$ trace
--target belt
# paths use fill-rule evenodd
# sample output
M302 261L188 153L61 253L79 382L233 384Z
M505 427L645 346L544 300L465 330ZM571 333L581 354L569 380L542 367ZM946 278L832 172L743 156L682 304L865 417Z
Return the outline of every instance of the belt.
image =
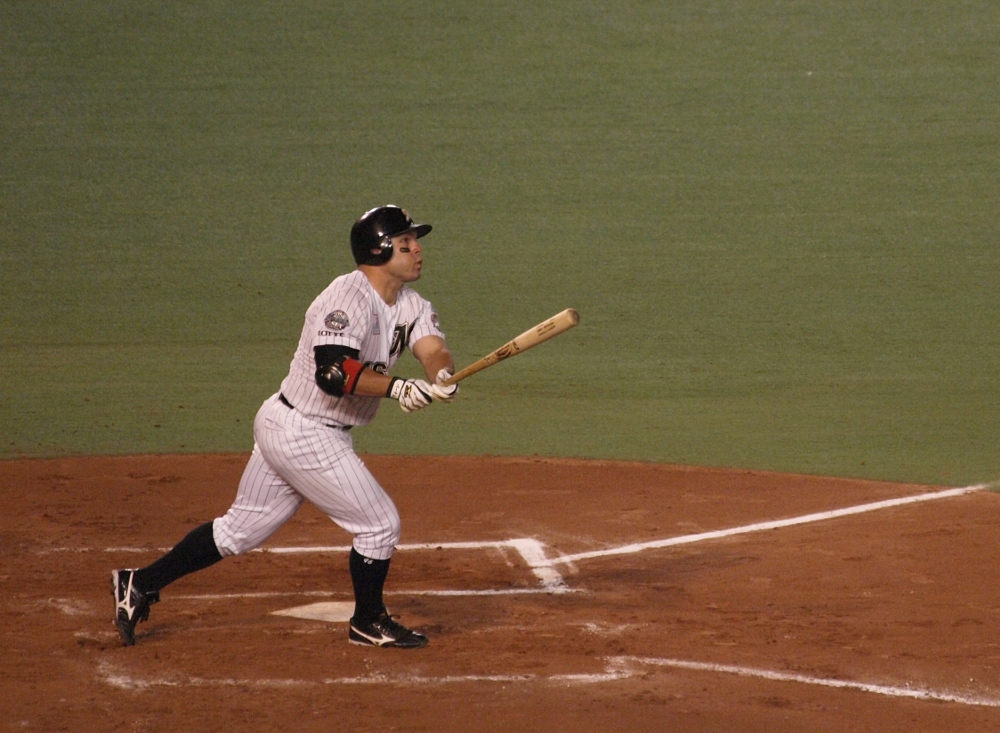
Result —
M354 426L351 425L340 425L324 423L326 427L348 431ZM282 393L278 393L279 401L287 407L294 410L295 408Z

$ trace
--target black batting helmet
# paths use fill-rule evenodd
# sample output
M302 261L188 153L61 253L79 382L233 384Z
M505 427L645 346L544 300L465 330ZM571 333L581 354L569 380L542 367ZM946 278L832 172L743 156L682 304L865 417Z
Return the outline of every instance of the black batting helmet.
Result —
M357 264L362 265L379 265L389 261L393 254L391 238L411 231L419 238L430 232L432 228L429 224L416 224L407 211L395 205L384 205L372 209L364 213L353 225L351 231L351 243L352 253Z

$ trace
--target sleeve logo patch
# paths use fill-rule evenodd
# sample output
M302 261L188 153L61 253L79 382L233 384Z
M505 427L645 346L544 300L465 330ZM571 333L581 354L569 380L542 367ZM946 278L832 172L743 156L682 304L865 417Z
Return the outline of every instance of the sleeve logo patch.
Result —
M350 324L349 318L345 311L341 310L337 310L328 314L325 318L324 323L327 329L334 331L342 331L347 328Z

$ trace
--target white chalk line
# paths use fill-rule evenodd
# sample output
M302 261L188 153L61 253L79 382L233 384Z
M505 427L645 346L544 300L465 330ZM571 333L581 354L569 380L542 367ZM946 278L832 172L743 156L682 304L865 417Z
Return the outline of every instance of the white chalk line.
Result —
M663 659L622 656L609 659L614 664L633 664L729 674L781 682L788 682L842 689L847 689L886 696L921 700L951 702L973 706L1000 707L1000 699L906 686L902 687L871 683L815 677L798 674L730 665L698 662L675 659Z
M378 684L441 685L478 682L507 684L541 682L564 684L591 684L617 681L638 676L630 667L649 666L728 674L766 680L852 690L884 696L985 707L1000 707L1000 699L937 690L815 677L779 671L685 660L619 656L606 659L605 671L596 674L534 675L453 675L437 677L413 675L396 676L383 674L310 680L301 679L169 678L140 679L115 671L105 662L101 662L101 673L108 684L121 689L141 691L163 686L280 688ZM767 522L590 552L548 558L544 544L532 538L492 542L428 543L400 546L398 550L511 548L517 551L542 582L542 588L474 591L402 591L398 594L497 594L570 592L554 565L575 563L581 560L642 551L809 523L925 501L954 497L997 486L993 483L951 489ZM328 596L335 594L323 591L304 591L295 593L226 594L178 596L193 599L285 596L289 595ZM349 551L349 547L301 547L267 548L259 550L279 554ZM150 552L145 548L108 548L106 552Z
M495 549L516 548L523 542L541 544L536 539L520 540L515 539L500 541L475 541L403 544L396 546L397 550L407 551L418 550ZM346 553L353 549L351 545L330 546L326 545L309 546L261 547L250 551L256 553L287 554L332 553ZM169 547L156 548L123 546L103 548L100 552L109 553L135 554L142 553L161 553L169 551ZM43 550L38 554L46 554L52 552L92 552L92 548L57 547Z
M986 483L886 500L794 517L640 543L553 557L548 557L545 544L535 539L527 538L497 541L405 544L398 546L398 550L459 549L515 549L542 583L543 588L557 590L566 586L563 578L554 568L558 565L570 565L583 560L640 552L822 521L916 503L955 497L997 487L999 482ZM302 546L290 547L258 548L255 552L284 554L348 552L351 546ZM106 548L103 552L133 553L150 552L149 548ZM56 548L48 551L68 551L72 548Z
M109 663L102 661L99 666L101 675L106 683L113 687L126 690L145 691L159 687L238 687L283 689L292 688L311 688L334 685L424 685L433 684L440 685L475 682L509 683L535 681L535 675L477 675L432 677L417 675L389 675L381 673L363 676L327 678L315 680L290 678L276 679L220 678L183 677L138 678L114 669Z
M339 685L409 685L413 686L458 684L463 683L500 683L504 684L548 682L560 684L590 684L621 680L635 675L618 664L611 664L605 672L593 674L561 674L546 676L531 674L478 674L433 676L409 674L396 675L383 673L312 680L289 678L270 679L181 677L139 678L114 669L110 663L103 661L99 664L100 675L109 686L125 690L144 691L159 687L238 687L291 689Z
M821 521L915 503L955 497L989 488L996 484L983 484L979 485L951 489L882 501L784 519L758 523L731 528L681 536L663 540L629 544L624 546L555 557L537 561L545 566L574 563L587 559L637 553L643 551L693 543Z
M544 543L532 537L498 541L475 541L432 543L415 543L398 545L396 549L402 551L506 549L514 550L522 559L540 583L540 587L524 589L445 590L396 591L401 594L413 595L464 596L485 595L513 595L538 593L557 594L578 592L567 586L561 574L548 559ZM352 548L348 546L286 546L258 548L252 551L283 555L314 553L348 553ZM103 549L107 553L129 553L167 552L169 548L154 550L146 548L118 547ZM218 598L263 597L258 594L228 594ZM73 548L52 548L46 552L73 551ZM307 593L288 593L287 595L307 595Z
M517 552L540 583L540 587L507 589L396 591L401 595L476 596L534 594L538 593L557 594L573 592L556 567L560 565L573 565L582 560L628 554L805 524L917 503L960 496L974 492L997 487L1000 482L986 483L886 500L794 517L640 543L548 558L546 546L537 539L525 538L496 541L478 541L401 544L396 549L404 551L486 549L511 549ZM275 554L344 553L350 551L351 546L287 546L283 547L259 548L253 551ZM213 595L211 596L185 596L192 599L267 597L257 593ZM103 549L108 553L141 553L152 552L149 548L116 547ZM317 592L290 592L276 595L313 595ZM70 551L74 548L52 548L45 552ZM162 548L159 552L165 552L170 548Z
M401 544L396 548L401 551L473 549L511 549L517 552L539 580L543 592L562 593L569 591L562 576L553 566L546 555L546 546L535 538L521 538L498 541ZM351 547L273 547L260 550L276 554L291 554L315 552L348 552ZM492 590L485 594L504 594L508 591ZM439 591L434 594L447 594Z
M598 684L625 680L642 676L637 667L655 667L727 674L782 683L792 683L854 691L890 697L953 703L962 705L993 708L1000 707L1000 699L989 697L929 689L817 677L765 669L676 659L617 656L605 658L605 671L589 674L560 674L544 676L535 674L461 675L432 676L405 674L399 675L382 673L360 676L349 676L314 680L289 678L270 679L178 677L138 678L116 670L106 660L100 663L100 674L108 685L124 690L145 691L158 687L238 687L261 688L309 688L338 685L371 685L416 686L479 683L544 683L568 685Z
M532 587L530 588L447 590L409 590L405 589L384 591L386 596L492 596L515 595L550 595L554 593L585 593L584 589L564 587L555 590L542 587ZM345 596L345 594L333 591L278 591L274 592L255 592L239 593L171 595L171 599L182 600L226 600L301 597L324 597Z

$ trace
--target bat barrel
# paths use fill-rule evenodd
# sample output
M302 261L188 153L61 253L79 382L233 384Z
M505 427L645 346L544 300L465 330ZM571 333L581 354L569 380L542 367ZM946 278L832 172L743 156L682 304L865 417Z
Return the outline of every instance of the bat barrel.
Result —
M552 338L577 325L580 319L579 312L572 308L568 308L528 330L479 360L461 370L443 383L447 385L452 385L469 376L512 356L519 354Z

